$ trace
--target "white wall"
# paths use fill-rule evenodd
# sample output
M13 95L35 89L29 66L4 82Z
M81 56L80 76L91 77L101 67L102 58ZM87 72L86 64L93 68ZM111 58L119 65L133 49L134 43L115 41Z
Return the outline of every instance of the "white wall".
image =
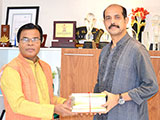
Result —
M4 24L6 19L6 13L7 7L12 6L40 6L39 23L42 27L44 32L48 34L47 42L47 46L50 46L51 41L53 37L53 21L58 20L73 20L77 21L77 26L81 26L84 25L84 19L87 14L87 13L91 12L94 13L97 19L97 22L96 27L100 28L105 29L103 25L102 19L102 15L103 11L109 4L113 3L117 3L122 5L127 8L128 12L129 13L130 13L132 8L141 7L147 7L146 9L150 11L157 12L158 9L159 11L159 7L160 1L158 0L152 0L152 3L150 3L150 0L131 0L133 1L125 0L24 0L5 0L3 1L2 12L2 22L0 23ZM1 5L0 7L1 9Z
M2 16L2 1L4 0L0 0L0 22L1 24ZM0 26L0 30L1 32L1 28ZM0 31L0 35L1 37L1 33Z
M2 0L0 2L0 21L1 23L2 11Z

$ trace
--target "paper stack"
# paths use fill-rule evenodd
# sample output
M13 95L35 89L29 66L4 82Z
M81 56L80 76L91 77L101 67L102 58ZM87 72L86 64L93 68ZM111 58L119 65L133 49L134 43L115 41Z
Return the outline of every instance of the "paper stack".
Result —
M71 95L72 101L72 112L102 112L106 111L106 108L101 106L106 103L106 94L96 93L74 93Z

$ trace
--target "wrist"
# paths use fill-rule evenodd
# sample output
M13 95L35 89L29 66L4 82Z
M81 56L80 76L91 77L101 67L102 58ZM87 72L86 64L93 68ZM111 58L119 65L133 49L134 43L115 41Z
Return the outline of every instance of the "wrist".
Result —
M123 105L125 103L125 99L123 97L121 93L119 95L118 104Z
M121 94L124 100L126 101L130 101L131 99L131 98L128 94L128 92L124 92L126 93Z

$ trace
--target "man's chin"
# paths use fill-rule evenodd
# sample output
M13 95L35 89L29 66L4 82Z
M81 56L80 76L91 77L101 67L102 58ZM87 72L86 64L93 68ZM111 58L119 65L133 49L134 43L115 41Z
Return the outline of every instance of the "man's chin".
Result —
M120 33L113 31L115 32L110 32L111 37L112 36L115 36L119 34Z
M34 57L37 55L33 54L27 54L25 57L25 58L30 59L36 58Z

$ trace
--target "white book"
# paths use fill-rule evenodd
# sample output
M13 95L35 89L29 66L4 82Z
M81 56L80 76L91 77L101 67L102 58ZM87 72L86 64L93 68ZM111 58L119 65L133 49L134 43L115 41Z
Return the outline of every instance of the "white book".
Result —
M106 110L106 108L101 106L106 103L106 94L96 93L72 93L71 97L72 101L72 112L105 112Z

